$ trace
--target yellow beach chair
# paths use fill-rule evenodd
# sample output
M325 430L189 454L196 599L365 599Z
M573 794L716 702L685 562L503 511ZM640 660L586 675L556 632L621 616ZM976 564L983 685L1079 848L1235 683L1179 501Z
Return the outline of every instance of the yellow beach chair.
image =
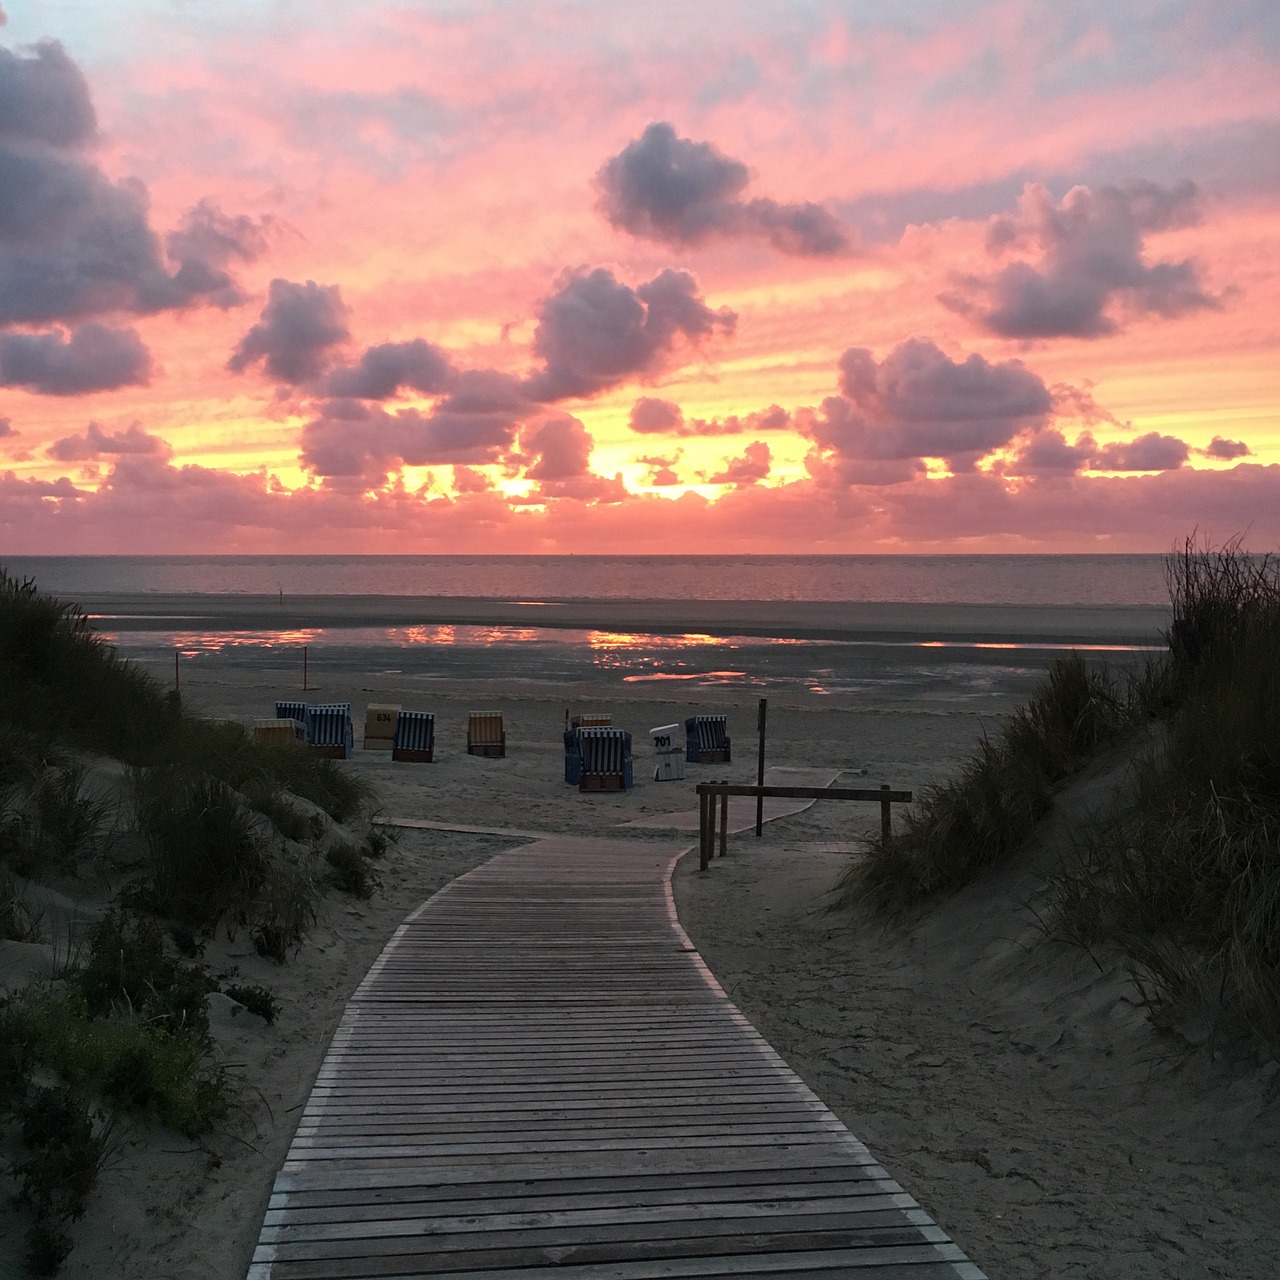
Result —
M505 757L505 734L503 722L503 714L499 712L471 712L469 718L467 749L468 754L490 757Z

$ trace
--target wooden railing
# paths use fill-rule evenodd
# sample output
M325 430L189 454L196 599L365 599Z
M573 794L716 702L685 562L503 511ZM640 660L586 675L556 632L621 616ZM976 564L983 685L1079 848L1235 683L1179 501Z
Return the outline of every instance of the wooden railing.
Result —
M757 797L760 802L766 797L841 800L848 801L880 802L882 839L887 842L891 837L891 804L912 801L912 791L893 789L887 785L872 789L735 784L715 781L697 784L696 791L699 798L700 870L707 870L714 851L719 826L719 855L725 856L727 845L728 797L733 796ZM719 821L717 825L717 807L719 811Z

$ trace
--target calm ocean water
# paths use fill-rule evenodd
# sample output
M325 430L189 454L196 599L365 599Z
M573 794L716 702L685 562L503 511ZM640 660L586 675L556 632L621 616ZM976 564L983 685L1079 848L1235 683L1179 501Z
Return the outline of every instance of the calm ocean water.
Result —
M112 630L108 602L100 623L106 637L167 679L179 663L220 672L223 679L277 672L282 689L296 684L305 645L313 674L358 678L359 672L380 672L416 680L520 679L543 684L682 685L694 699L699 685L757 694L786 691L807 698L888 694L912 701L980 704L1027 693L1062 646L1033 644L842 641L730 636L632 634L503 626L332 627L303 630L251 630L218 620L223 596L248 595L483 597L503 600L566 599L901 602L907 604L1061 606L1162 605L1167 601L1163 556L956 556L743 556L59 557L0 559L11 574L34 578L41 589L68 598L197 593L213 597L190 628ZM1093 655L1125 662L1141 655L1116 645Z
M580 599L665 599L851 601L960 604L1077 605L1161 605L1167 601L1162 555L980 556L694 556L312 556L0 557L12 574L35 578L41 589L58 595L156 593L360 595Z

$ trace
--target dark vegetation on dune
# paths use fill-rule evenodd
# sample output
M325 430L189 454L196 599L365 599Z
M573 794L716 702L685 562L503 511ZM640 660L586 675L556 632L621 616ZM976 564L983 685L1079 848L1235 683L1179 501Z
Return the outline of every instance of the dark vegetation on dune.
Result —
M1112 808L1074 833L1070 849L1049 874L1049 927L1095 950L1122 955L1159 1019L1172 1021L1206 1010L1221 1037L1280 1044L1280 560L1244 553L1238 539L1217 549L1190 540L1165 563L1174 618L1165 636L1168 652L1139 672L1117 673L1074 656L1056 661L1045 682L994 738L984 738L953 780L926 790L891 842L869 841L869 857L856 860L840 882L840 904L865 906L882 918L896 918L1016 860L1063 782L1115 743L1133 752L1128 783Z
M192 1138L224 1124L237 1104L234 1083L214 1058L207 997L219 991L271 1022L278 1009L269 992L197 962L204 941L219 930L248 932L260 954L284 962L299 947L329 886L367 898L378 882L368 862L386 850L380 832L358 839L336 825L358 820L374 801L366 783L339 764L295 748L259 747L240 725L202 718L96 635L83 613L0 570L0 941L61 943L69 953L56 983L31 983L0 1003L0 1129L19 1153L7 1167L19 1201L30 1209L25 1261L31 1275L54 1275L70 1248L69 1231L127 1122L153 1122ZM40 909L29 906L31 883L58 883L89 873L122 884L112 909L74 939L47 939Z

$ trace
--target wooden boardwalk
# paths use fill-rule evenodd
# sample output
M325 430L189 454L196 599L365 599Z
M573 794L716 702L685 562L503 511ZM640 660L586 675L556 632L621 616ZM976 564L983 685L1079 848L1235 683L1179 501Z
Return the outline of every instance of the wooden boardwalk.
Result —
M273 1191L248 1280L429 1276L441 1280L532 1280L550 1271L559 1280L650 1280L699 1277L860 1278L867 1280L983 1280L980 1272L789 1069L725 996L677 922L668 877L682 846L651 841L554 838L506 852L453 882L415 912L395 934L345 1012Z

